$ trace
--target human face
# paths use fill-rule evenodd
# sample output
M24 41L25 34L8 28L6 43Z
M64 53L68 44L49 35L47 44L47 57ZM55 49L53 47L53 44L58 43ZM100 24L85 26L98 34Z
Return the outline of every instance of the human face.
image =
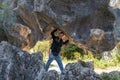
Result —
M59 37L61 40L64 35L63 33L59 33L58 37Z

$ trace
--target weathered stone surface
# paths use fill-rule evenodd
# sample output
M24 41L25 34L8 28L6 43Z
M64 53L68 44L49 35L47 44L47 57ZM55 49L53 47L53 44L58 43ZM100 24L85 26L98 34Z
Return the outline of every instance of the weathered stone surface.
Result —
M32 57L34 58L38 58L36 59L43 61L43 55L39 52L35 52L37 53L32 53Z
M19 48L20 47L25 48L31 47L39 40L49 38L50 36L49 34L51 30L56 27L64 31L70 38L70 40L80 47L84 44L85 48L90 50L96 53L100 53L104 51L108 51L112 49L113 49L117 42L119 42L120 38L119 37L119 21L120 23L119 16L120 16L119 11L120 13L119 6L119 0L71 0L2 0L0 1L4 6L8 3L9 4L7 8L5 7L2 9L0 11L1 15L2 13L3 12L9 14L7 15L9 16L2 20L1 19L2 23L1 24L6 33L9 31L9 26L13 26L17 23L30 29L31 33L26 33L29 34L29 38L25 38L25 42L24 40L20 40L19 38L14 35L9 34L8 36L8 40L12 40L14 42L10 42L15 45L19 44ZM97 36L96 39L91 38L91 31L94 30L100 30L105 34L100 35L94 35ZM19 39L21 43L22 41L24 45L20 45L19 43ZM21 37L26 37L22 35ZM0 17L4 17L2 16L0 15ZM12 33L15 34L15 32Z
M4 41L3 40L0 44L0 80L101 80L99 76L99 75L96 74L93 69L94 69L94 66L92 61L88 62L79 61L75 63L71 63L67 64L64 71L60 74L58 74L58 72L54 70L50 70L49 72L46 72L44 68L44 63L42 61L42 54L39 52L31 54L27 53L28 52L23 51L16 47Z
M45 74L47 75L45 75L43 80L60 80L59 77L59 76L58 72L54 70L50 70L50 71Z
M19 0L20 1L16 0L2 0L0 1L2 4L2 9L0 9L0 15L1 13L0 18L1 16L0 21L0 28L4 29L4 30L6 33L7 38L10 43L16 46L24 49L25 50L29 49L30 47L34 46L35 43L39 40L43 39L43 33L41 36L41 30L40 32L38 25L37 27L37 23L33 15L29 15L33 13L29 12L31 13L27 12L26 8L22 7L23 8L19 9L19 11L22 10L22 12L18 12L17 9L18 6L20 6L20 4L24 3L27 1ZM25 18L27 19L25 20L21 19L20 15L17 13L21 13L21 16ZM23 5L24 7L24 4ZM30 17L27 17L28 16Z
M119 35L120 31L120 0L110 0L110 4L108 5L110 5L109 10L113 13L115 17L114 25L114 29L113 32L114 30L114 35L117 43L118 42L120 41L120 33Z
M31 30L29 29L30 28L21 24L14 24L13 27L6 28L9 30L7 30L9 34L7 35L9 35L8 40L8 41L14 45L15 45L25 50L29 49L31 44L33 43L31 41L30 43L30 38ZM19 45L19 43L20 43L20 44Z
M5 42L1 42L0 45L0 80L42 80L43 76L45 76L44 64L41 60L41 53L36 53L32 55L31 55L28 53L24 51L22 51L14 46L11 46L9 43ZM37 79L38 78L40 79Z
M44 1L40 0L35 0L39 2L39 5L35 4L34 3L34 7L37 9L33 11L40 12L36 14L38 15L41 19L42 15L40 17L39 13L44 14L50 17L54 21L51 23L55 24L56 23L52 23L55 21L58 25L61 28L70 35L71 35L72 38L74 38L74 40L83 44L87 46L90 50L97 51L96 53L101 53L103 51L109 50L113 48L115 44L115 41L113 33L113 24L115 19L113 14L111 13L107 7L108 5L109 7L109 0L86 0L88 1L70 0L69 1L61 0L57 1L53 0ZM105 32L104 33L101 39L96 41L91 39L90 35L90 31L93 29L100 29ZM52 22L50 21L46 19L45 21ZM94 4L91 3L95 2L94 3ZM42 17L41 21L43 19ZM42 8L41 6L42 4Z
M76 63L70 63L66 65L65 69L60 76L60 80L103 80L99 77L100 76L96 74L93 70L93 68L89 68L91 67L87 65L89 64L82 61L80 61Z

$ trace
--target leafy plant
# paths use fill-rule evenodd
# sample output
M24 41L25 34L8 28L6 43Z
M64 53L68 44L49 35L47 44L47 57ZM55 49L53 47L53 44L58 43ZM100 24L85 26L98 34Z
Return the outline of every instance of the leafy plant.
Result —
M101 74L101 76L102 80L120 80L120 74L116 74L108 73L105 73Z
M111 78L107 73L103 73L101 76L103 80L110 80Z
M1 27L0 30L0 32L3 32L4 31Z
M84 54L84 51L76 46L72 44L69 44L69 45L62 47L61 52L62 58L65 63L66 61L69 62L73 62L77 60L89 61L91 61L89 60L94 61L94 65L95 67L105 69L109 67L115 67L118 66L116 67L120 66L120 54L116 54L113 58L114 59L109 60L105 60L101 58L102 59L99 59L95 57L94 56L92 52L88 52L88 54ZM42 52L44 57L48 56L49 51L50 47L50 42L48 41L38 41L34 47L30 50L31 53L36 52L40 52L38 51Z
M119 63L120 61L120 54L116 54L116 58L118 61Z
M38 52L42 52L44 57L48 56L50 46L50 42L48 41L38 41L34 47L32 49L31 47L30 53Z
M62 56L66 58L68 60L72 60L77 59L81 58L79 57L84 54L83 51L83 50L72 44L67 45L69 46L62 47L62 51L61 52Z
M3 6L1 2L0 3L0 10L3 9Z

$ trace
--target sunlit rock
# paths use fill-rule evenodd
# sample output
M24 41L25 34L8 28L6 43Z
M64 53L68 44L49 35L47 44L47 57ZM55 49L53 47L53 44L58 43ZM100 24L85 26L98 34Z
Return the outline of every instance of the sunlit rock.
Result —
M20 45L17 47L21 47L25 49L25 50L30 48L33 47L38 40L50 39L50 32L55 28L57 28L65 32L67 36L69 36L70 41L82 48L92 51L96 53L101 53L105 51L109 51L113 49L115 46L118 41L119 43L120 38L119 31L120 33L119 26L120 18L119 20L120 13L119 6L120 1L118 0L85 0L87 1L81 0L1 0L2 6L4 6L4 8L0 10L0 14L5 13L9 16L3 19L1 18L1 19L2 23L0 23L2 28L4 29L6 33L10 30L9 29L8 27L13 26L14 28L14 24L19 24L28 27L30 32L29 34L29 38L28 38L24 41L20 43L19 42L18 39L16 42L15 40L19 38L14 35L9 34L6 34L9 42L15 45ZM94 29L98 29L104 32L104 35L98 40L100 41L91 41L91 30L93 30ZM11 33L15 34L15 31ZM5 15L1 15L0 16L1 17ZM8 5L7 7L4 5Z
M60 80L103 80L99 77L100 76L96 74L93 70L94 69L89 66L91 65L88 65L88 63L91 64L91 62L85 63L87 62L80 61L76 63L70 63L66 65L65 69L60 76Z
M38 80L42 80L42 79L45 74L46 73L44 68L44 64L41 60L41 53L35 53L32 55L31 55L28 53L19 49L14 46L13 46L6 42L1 42L0 45L0 80L34 80L38 78L39 77L39 79ZM43 77L40 79L39 75L40 76Z

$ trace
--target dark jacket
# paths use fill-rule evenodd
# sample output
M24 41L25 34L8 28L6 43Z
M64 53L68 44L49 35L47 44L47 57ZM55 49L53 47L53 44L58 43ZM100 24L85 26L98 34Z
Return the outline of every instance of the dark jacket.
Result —
M51 34L53 41L51 46L51 50L54 56L57 56L59 53L63 44L65 44L70 40L68 40L64 42L63 41L63 40L59 38L59 37L54 35L54 33L58 30L56 29L52 31Z

